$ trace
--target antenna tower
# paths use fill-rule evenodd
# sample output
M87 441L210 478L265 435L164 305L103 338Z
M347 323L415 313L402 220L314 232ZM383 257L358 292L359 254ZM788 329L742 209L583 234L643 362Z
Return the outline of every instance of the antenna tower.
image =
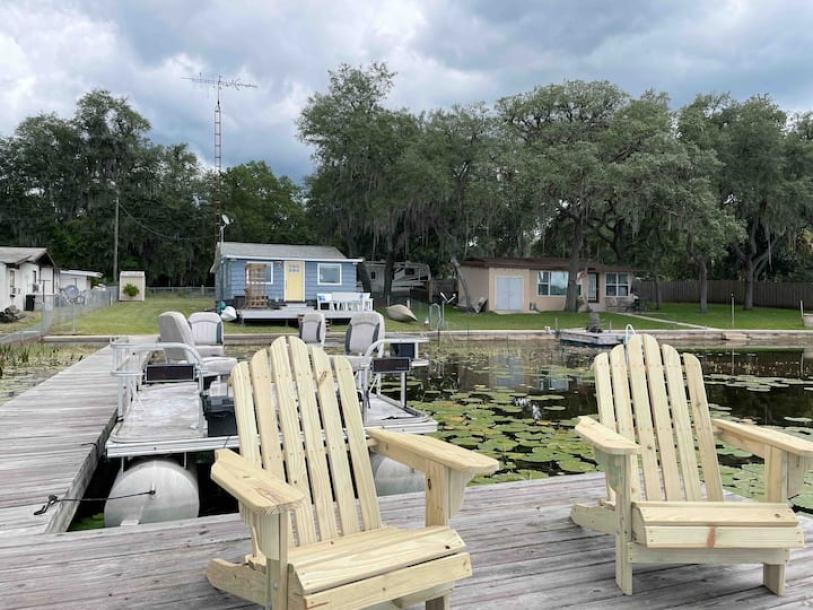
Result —
M222 125L221 102L221 89L226 88L232 88L238 90L245 88L257 88L256 84L245 82L238 79L227 79L220 75L215 78L207 78L200 75L196 77L182 77L186 80L215 89L216 93L216 103L214 113L214 154L215 172L212 193L212 206L214 214L214 243L216 244L221 233L222 213L221 183L222 165Z

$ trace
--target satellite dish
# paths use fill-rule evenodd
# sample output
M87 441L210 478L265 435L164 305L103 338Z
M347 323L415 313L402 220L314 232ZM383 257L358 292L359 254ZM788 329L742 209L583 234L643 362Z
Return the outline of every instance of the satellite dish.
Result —
M223 223L225 226L229 226L231 223L231 221L227 215L223 214L221 215L221 219Z
M75 303L80 294L79 289L74 285L69 285L63 288L63 292L66 299L70 302Z

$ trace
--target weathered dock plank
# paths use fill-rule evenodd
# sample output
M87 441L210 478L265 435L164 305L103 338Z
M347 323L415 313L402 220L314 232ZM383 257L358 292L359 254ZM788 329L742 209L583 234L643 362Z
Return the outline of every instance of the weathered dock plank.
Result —
M614 538L579 528L568 521L569 503L598 498L603 492L603 476L581 475L538 481L468 488L463 509L453 521L472 553L475 576L459 585L452 599L454 608L499 608L503 610L554 608L809 608L813 602L813 548L792 552L786 597L777 598L761 586L761 566L636 566L634 579L636 595L625 598L614 585ZM250 549L245 527L236 515L223 515L192 520L95 531L0 538L0 599L4 608L50 607L57 599L61 608L150 608L154 607L230 609L253 606L212 588L204 578L206 564L212 557L238 558ZM420 526L423 516L423 494L382 498L382 512L389 524ZM813 520L803 519L809 539L813 539Z
M82 495L95 470L103 443L115 421L117 380L111 376L112 352L107 346L0 406L0 499L0 536L63 531L67 528L76 510L76 503L57 504L44 515L32 514L45 503L48 495L75 497Z

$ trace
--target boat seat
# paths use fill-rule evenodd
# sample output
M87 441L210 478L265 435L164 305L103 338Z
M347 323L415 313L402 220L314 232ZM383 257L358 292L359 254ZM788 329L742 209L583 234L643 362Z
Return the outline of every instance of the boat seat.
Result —
M368 356L351 356L349 355L344 357L349 361L353 372L355 373L364 368L368 368L372 361L372 357Z
M299 337L308 345L315 345L320 347L324 346L326 331L326 321L324 315L320 312L308 312L301 318L299 329Z
M678 548L693 549L716 548L725 549L782 548L802 548L804 544L804 534L793 511L784 503L730 502L649 502L643 501L634 503L632 509L632 523L635 542L650 548Z
M202 358L213 357L223 357L225 354L225 348L222 346L218 346L196 345L195 348L198 353Z
M402 529L387 527L352 534L321 542L289 549L289 591L308 595L392 572L396 570L465 552L465 543L454 530L444 526L436 526L417 529ZM264 558L249 557L249 561L264 570Z
M232 357L202 357L203 373L204 377L213 376L223 376L228 375L237 363L237 359Z
M201 354L205 356L202 349L204 347L220 347L221 353L212 355L223 355L222 351L224 342L223 331L223 322L218 314L213 312L195 312L189 315L188 321L194 342Z

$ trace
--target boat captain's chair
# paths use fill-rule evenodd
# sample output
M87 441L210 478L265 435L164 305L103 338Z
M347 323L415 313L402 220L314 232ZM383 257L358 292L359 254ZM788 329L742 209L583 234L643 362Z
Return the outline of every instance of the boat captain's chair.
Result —
M304 314L299 325L299 338L306 344L320 347L324 346L326 331L326 322L324 314L318 311Z
M354 314L351 319L345 335L345 355L349 361L354 372L369 367L372 357L367 352L374 343L383 339L385 334L385 325L383 317L379 312L362 312Z
M159 315L159 329L160 343L183 343L199 355L203 369L203 375L208 377L215 376L228 375L236 364L237 359L223 356L223 346L198 346L195 342L191 328L184 315L178 312L170 311ZM167 360L174 363L185 363L187 359L187 352L181 348L165 348L165 352Z
M198 350L205 347L206 351L210 351L209 356L225 356L223 326L223 322L218 314L213 312L194 312L189 317L188 322L192 332L192 337Z

